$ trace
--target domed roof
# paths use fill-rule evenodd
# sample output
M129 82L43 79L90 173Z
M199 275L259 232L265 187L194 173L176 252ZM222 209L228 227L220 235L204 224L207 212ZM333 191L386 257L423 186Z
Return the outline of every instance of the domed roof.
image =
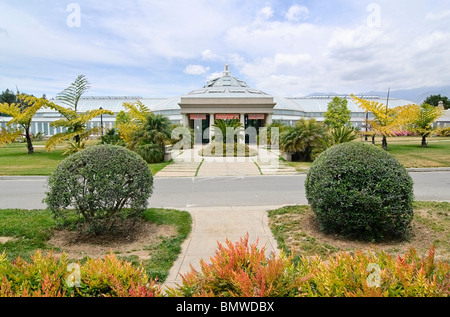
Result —
M210 80L203 88L195 90L190 92L187 96L197 97L201 98L202 97L208 98L215 97L221 97L219 98L228 97L230 98L235 97L268 97L269 95L259 90L250 87L243 81L237 78L232 76L229 69L229 65L225 65L224 71L220 77Z

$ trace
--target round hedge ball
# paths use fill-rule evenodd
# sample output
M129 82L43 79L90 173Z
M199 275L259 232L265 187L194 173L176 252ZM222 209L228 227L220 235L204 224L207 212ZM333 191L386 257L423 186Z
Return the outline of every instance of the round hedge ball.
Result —
M49 189L44 200L56 219L64 222L71 210L77 211L80 221L88 227L89 231L111 231L118 220L133 216L139 216L147 207L149 198L153 190L153 176L146 162L137 154L123 147L108 145L92 146L74 154L62 161L53 174L49 177L48 184Z
M306 196L311 207L316 216L320 229L326 233L336 233L351 238L372 241L378 241L390 238L401 239L407 238L410 232L413 215L413 181L407 171L398 160L383 150L373 145L368 145L361 143L344 143L330 148L324 152L316 159L308 173L305 183Z

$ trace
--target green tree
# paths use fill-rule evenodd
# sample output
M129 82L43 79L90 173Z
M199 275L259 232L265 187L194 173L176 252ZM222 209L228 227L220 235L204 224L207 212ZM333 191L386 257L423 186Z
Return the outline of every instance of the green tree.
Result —
M37 111L43 107L47 106L46 100L41 98L37 98L33 96L23 95L25 94L19 94L15 103L10 104L6 103L0 104L0 112L12 117L12 119L6 124L13 129L11 130L3 129L2 132L3 137L2 138L5 142L9 141L16 136L17 138L17 126L24 130L21 132L25 135L28 152L28 154L34 154L34 148L32 142L32 137L30 131L32 120Z
M439 106L439 102L442 101L445 109L450 109L450 101L447 96L442 96L439 94L437 95L432 95L426 98L423 103L426 104L433 105L431 106L437 107Z
M55 128L62 127L65 131L51 137L46 144L46 148L49 152L59 144L67 140L72 140L66 153L79 151L85 147L85 142L89 137L91 135L99 132L99 128L89 128L87 123L94 118L104 114L114 115L114 113L108 110L98 109L87 111L83 113L78 113L78 103L83 94L87 92L89 88L89 83L87 79L84 75L80 75L70 86L57 95L57 100L68 106L67 108L49 102L48 106L53 109L58 111L63 117L63 118L52 123L51 126Z
M313 119L308 120L302 119L296 123L295 127L288 128L281 134L280 141L280 147L283 152L293 154L293 157L301 161L312 161L317 153L316 151L321 148L321 140L326 136L327 128L324 124Z
M16 96L13 92L8 89L7 89L1 93L0 96L0 103L6 103L10 104L12 103L16 103Z
M157 163L163 161L164 157L166 143L170 143L171 137L171 123L169 119L162 115L156 115L149 113L144 124L144 125L137 130L133 132L130 143L128 147L143 157L144 160L148 163Z
M417 119L412 123L411 127L413 131L417 133L422 137L422 141L421 146L424 148L428 147L426 139L428 137L434 132L438 130L433 127L433 123L443 115L445 110L440 106L436 107L425 103L417 108L418 113L417 115Z
M350 125L351 115L351 111L347 108L348 100L337 97L334 97L332 101L328 105L328 110L324 113L325 121L324 121L326 125L332 128L339 128L343 126Z
M280 136L287 128L288 130L288 126L280 122L274 122L266 126L267 130L266 135L267 138L266 143L267 146L279 146L280 140ZM258 142L259 140L260 134L259 136L258 134Z

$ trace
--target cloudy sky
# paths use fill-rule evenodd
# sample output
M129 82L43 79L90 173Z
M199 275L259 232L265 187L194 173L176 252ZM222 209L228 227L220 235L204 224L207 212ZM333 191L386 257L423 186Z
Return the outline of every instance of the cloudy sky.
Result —
M181 95L205 85L206 81L221 72L225 64L229 64L233 75L245 81L251 86L279 96L302 96L315 92L357 93L373 90L403 89L431 86L442 86L450 84L450 1L446 0L287 0L137 0L121 1L1 0L0 5L0 90L15 89L40 96L45 93L50 98L65 88L80 74L86 75L91 83L90 95L165 97Z

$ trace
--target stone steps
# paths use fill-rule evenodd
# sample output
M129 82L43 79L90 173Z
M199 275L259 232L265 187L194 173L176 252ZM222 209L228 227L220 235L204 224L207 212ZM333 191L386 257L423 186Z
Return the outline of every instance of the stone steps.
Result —
M200 163L191 163L182 162L178 163L174 163L167 166L156 174L156 176L161 177L195 177L198 167Z

